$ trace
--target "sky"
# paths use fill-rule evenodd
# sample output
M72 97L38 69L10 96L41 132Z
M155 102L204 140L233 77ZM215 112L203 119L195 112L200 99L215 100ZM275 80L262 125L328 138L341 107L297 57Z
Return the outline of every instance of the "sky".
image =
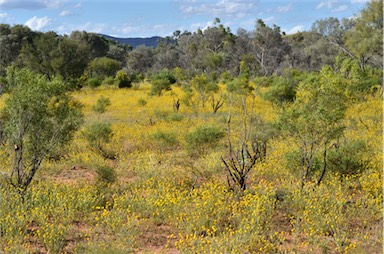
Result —
M0 0L0 23L15 24L23 24L36 31L54 31L59 34L69 34L76 30L99 33L120 37L134 37L171 36L174 31L178 30L191 32L213 26L213 22L217 16L225 27L230 27L232 32L235 33L239 27L250 31L254 30L256 19L262 19L268 26L277 25L283 31L290 34L300 31L308 31L316 20L332 17L341 18L352 18L365 7L367 0L234 0L123 0Z

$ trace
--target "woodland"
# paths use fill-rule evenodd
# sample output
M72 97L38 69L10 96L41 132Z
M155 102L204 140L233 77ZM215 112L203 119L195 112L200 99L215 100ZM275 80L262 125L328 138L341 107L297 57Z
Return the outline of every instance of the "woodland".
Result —
M36 32L23 25L0 24L0 253L383 253L383 1L371 0L354 18L340 20L332 17L315 21L309 31L286 34L277 25L269 26L261 19L256 20L254 30L239 29L234 33L217 18L211 27L193 32L176 30L171 37L160 38L156 47L139 46L133 47L87 31L74 31L69 35L60 35L54 32Z

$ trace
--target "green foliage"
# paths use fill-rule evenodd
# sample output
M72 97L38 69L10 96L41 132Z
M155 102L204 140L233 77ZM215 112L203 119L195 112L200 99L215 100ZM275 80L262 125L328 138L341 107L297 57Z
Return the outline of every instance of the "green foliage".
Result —
M368 166L369 162L364 158L364 154L366 151L366 145L364 141L360 140L354 140L341 144L334 144L334 148L329 153L328 158L330 165L329 167L331 171L339 173L341 176L350 175L355 175L360 173L364 171Z
M179 122L183 120L184 118L183 114L176 112L175 112L171 114L166 118L170 121Z
M117 179L117 174L114 168L107 166L99 166L96 171L98 181L102 183L110 184L114 183Z
M359 66L358 60L348 57L344 55L338 55L336 59L335 67L341 75L347 79L346 86L346 93L348 97L357 100L362 100L367 95L373 93L373 88L378 86L382 86L383 79L382 81L383 74L382 70L366 67L362 70Z
M115 80L114 77L110 76L103 79L105 80L102 81L102 85L113 85L115 84Z
M339 76L329 67L324 67L319 75L315 75L309 76L299 84L296 100L285 108L278 121L281 129L286 131L290 134L295 136L298 140L302 155L301 161L305 172L303 180L308 179L312 173L312 169L317 151L322 150L323 155L322 172L318 181L318 185L322 180L327 168L327 152L329 149L329 143L338 138L343 134L345 127L343 120L346 109L347 98L345 94L344 79Z
M207 148L211 148L216 146L220 140L224 137L225 133L224 132L221 128L217 127L207 126L203 125L198 127L190 132L186 134L185 139L187 146L188 149L193 152L197 152L206 150Z
M132 76L128 76L125 71L121 70L119 71L118 71L115 78L117 82L118 87L121 88L131 88L132 86L132 82L133 82L135 77L131 75Z
M103 122L104 123L94 123L86 127L86 128L82 133L91 148L102 149L102 147L105 143L109 143L113 135L111 125L112 124Z
M27 69L9 69L8 77L13 80L15 85L11 90L1 114L5 122L3 123L4 133L9 146L14 147L14 163L11 178L11 183L21 191L25 191L31 182L42 161L52 153L60 149L71 140L75 131L80 127L82 120L81 105L70 97L67 93L67 89L64 83L61 79L55 78L48 81L44 76L35 73Z
M109 76L115 76L115 74L121 67L121 66L120 62L116 61L116 60L105 57L101 57L93 59L90 63L88 67L88 71L91 77L94 77L102 79Z
M226 84L227 91L233 93L243 95L247 95L251 93L254 89L249 83L249 80L245 78L241 77L238 77L227 83Z
M202 106L205 107L205 104L210 95L218 91L219 88L216 82L210 80L206 74L202 74L200 75L196 75L196 76L192 78L191 83L192 88L198 93L200 101L202 102Z
M294 101L296 97L296 92L297 86L301 81L305 79L305 75L300 72L301 71L295 70L286 70L283 76L272 76L268 78L268 82L272 83L270 89L264 94L264 98L268 100L277 105L282 105L285 103ZM262 84L262 82L264 81L260 80Z
M101 114L105 112L107 107L111 105L111 103L110 99L105 97L101 96L97 101L95 105L92 107L93 111L94 111Z
M354 28L348 31L345 35L345 43L349 50L360 62L360 67L364 68L367 62L371 62L375 66L379 68L383 68L383 60L382 62L383 53L383 1L379 0L373 0L368 2L366 7L361 12L357 19Z
M150 93L152 95L156 95L160 96L163 91L167 91L171 90L171 85L175 83L176 83L176 79L172 73L166 70L162 71L152 77L151 80L152 85Z
M148 103L147 102L145 99L141 98L138 100L138 105L143 106L144 106Z
M175 133L171 132L166 132L158 130L152 136L152 138L158 142L163 146L173 146L177 144L178 142L177 138Z
M89 78L87 81L87 85L92 88L95 88L100 86L101 84L101 80L98 78Z
M273 80L273 84L268 91L264 94L264 98L270 101L275 104L280 105L281 105L287 102L293 102L295 98L296 94L296 90L295 92L296 85L292 83L288 80L283 78L284 77L275 77Z

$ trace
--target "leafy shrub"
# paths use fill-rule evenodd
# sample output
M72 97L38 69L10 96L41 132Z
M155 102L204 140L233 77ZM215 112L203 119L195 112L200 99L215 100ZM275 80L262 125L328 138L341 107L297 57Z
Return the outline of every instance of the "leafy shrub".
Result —
M254 88L249 84L249 80L245 78L241 77L237 78L236 78L226 84L227 90L232 93L243 94L249 94Z
M294 82L289 80L282 77L275 77L273 83L273 84L268 91L264 94L264 98L270 101L275 104L280 105L286 102L291 102L295 100L296 96L296 89L297 83Z
M176 79L173 74L168 71L162 71L152 77L151 80L152 85L150 93L152 95L156 95L160 96L162 92L163 91L167 91L171 90L171 85L175 83L176 83Z
M94 123L86 128L84 132L83 130L83 135L88 142L89 145L98 149L100 149L104 143L109 143L113 135L110 123Z
M194 150L199 151L203 151L214 146L218 144L219 141L223 138L225 134L223 130L217 127L207 126L199 126L194 130L186 134L185 139L187 144L187 148L191 151Z
M110 77L106 77L102 82L102 85L113 85L115 84L115 80L112 76L108 76Z
M140 98L138 101L138 105L141 106L145 106L147 103L148 102L144 99Z
M160 143L161 145L172 146L177 144L178 143L177 138L175 133L171 132L164 132L159 130L152 135L153 139Z
M168 112L159 110L155 110L154 114L155 114L156 117L160 120L166 120L169 114Z
M170 121L173 121L178 122L183 120L184 118L184 116L180 113L176 113L178 112L174 113L173 113L169 115L167 119Z
M98 113L103 113L105 112L107 107L111 105L111 103L110 99L102 96L97 100L96 104L92 107L93 111L97 112Z
M117 177L116 170L115 172L114 168L107 166L101 166L97 168L96 172L98 181L109 184L113 183L116 181Z
M330 151L328 156L329 166L330 170L336 172L340 173L340 175L349 175L356 174L360 173L366 169L368 165L368 161L364 160L362 155L366 150L366 145L364 141L360 140L353 140L337 148Z
M118 87L121 88L131 88L132 86L132 80L130 76L129 78L125 71L119 70L121 71L118 71L115 78L117 82Z
M120 66L121 65L119 61L109 58L105 57L100 57L92 60L89 64L88 70L90 75L93 77L103 78L109 76L114 76L117 70L119 70Z
M88 86L92 87L90 88L95 88L100 86L101 84L101 80L98 78L89 78L87 82Z

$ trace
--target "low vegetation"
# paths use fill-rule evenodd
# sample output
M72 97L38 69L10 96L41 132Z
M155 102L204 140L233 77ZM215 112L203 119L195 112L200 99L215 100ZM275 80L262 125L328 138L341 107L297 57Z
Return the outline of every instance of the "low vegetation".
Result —
M0 252L13 253L381 253L383 244L383 193L382 188L383 170L383 107L382 70L374 52L357 47L348 54L349 46L364 28L364 19L371 19L379 1L368 2L354 29L345 32L345 43L328 65L324 62L315 68L307 66L308 62L291 63L306 65L300 69L284 68L283 60L252 59L246 54L231 62L226 62L225 49L218 47L186 47L195 50L209 49L198 62L194 57L182 67L147 66L155 51L144 47L125 52L128 58L126 67L95 35L78 32L57 41L54 33L43 33L33 39L36 49L25 43L20 49L17 65L5 58L0 68ZM56 66L33 64L45 40L51 40L55 47L78 49L89 54L87 58L75 58L72 66L60 66L63 56L52 54ZM278 33L276 47L284 45L278 26L271 28L259 20L256 25L255 40ZM217 21L216 26L207 30L226 36L226 46L233 40L241 41L245 35L235 37ZM210 38L201 31L193 35L179 35L179 47L186 46L186 38ZM275 52L260 40L254 43L256 52ZM307 41L298 34L284 39ZM166 44L159 44L156 53L166 50ZM92 51L89 47L92 41L100 48ZM325 25L319 21L313 28ZM325 41L333 38L323 35Z

